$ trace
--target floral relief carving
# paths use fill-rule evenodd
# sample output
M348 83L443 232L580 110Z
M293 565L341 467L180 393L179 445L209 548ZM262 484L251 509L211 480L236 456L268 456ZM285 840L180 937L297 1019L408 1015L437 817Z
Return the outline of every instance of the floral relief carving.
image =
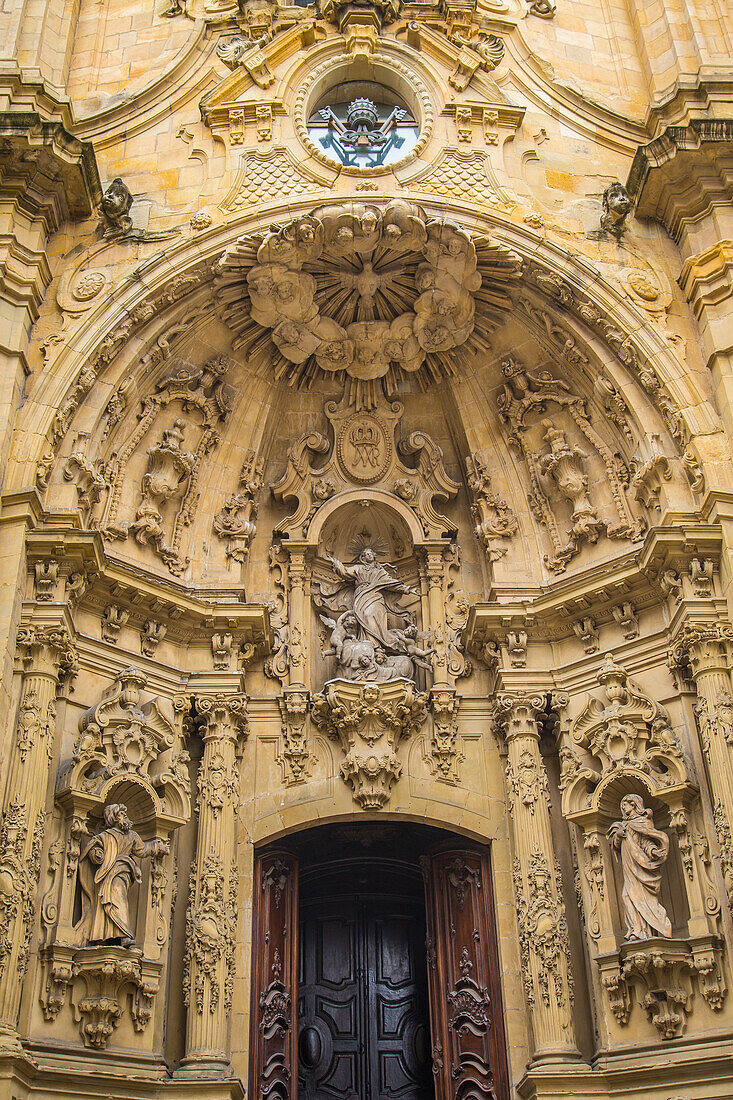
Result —
M548 781L544 765L537 761L533 753L525 749L520 753L516 765L507 760L506 771L507 784L510 792L509 811L513 814L515 802L520 801L533 815L538 801L543 801L549 809L550 803Z
M526 875L526 889L523 880L521 864L516 859L514 865L514 882L517 905L523 978L528 1005L532 1008L535 1004L535 987L539 992L543 1003L548 1007L553 1003L563 1009L572 1003L573 981L570 966L570 952L564 905L558 896L559 868L551 870L545 857L539 848L535 847L531 853Z
M192 901L186 916L186 943L183 978L184 1003L203 1015L207 999L209 1012L215 1012L221 999L225 1012L231 1011L233 983L234 952L238 911L236 899L238 881L236 863L229 868L228 883L225 885L224 868L220 857L212 847L204 860L200 876L195 862L191 866L190 886ZM221 988L220 961L224 964L224 989Z

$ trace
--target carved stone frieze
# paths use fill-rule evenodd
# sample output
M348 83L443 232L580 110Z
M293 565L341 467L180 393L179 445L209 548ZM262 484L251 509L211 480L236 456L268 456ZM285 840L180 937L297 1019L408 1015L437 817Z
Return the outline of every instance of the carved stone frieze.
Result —
M313 696L312 707L313 723L332 739L340 743L345 756L340 769L344 780L353 787L355 801L364 809L381 809L389 800L391 788L402 772L402 765L396 753L400 743L419 731L427 717L428 694L417 692L413 683L405 680L394 680L387 683L356 683L337 679L326 684L323 691Z

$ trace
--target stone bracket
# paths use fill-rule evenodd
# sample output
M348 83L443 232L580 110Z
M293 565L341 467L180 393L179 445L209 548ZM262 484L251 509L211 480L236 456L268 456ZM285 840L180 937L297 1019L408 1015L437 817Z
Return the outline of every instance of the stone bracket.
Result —
M597 958L602 984L607 994L611 1011L621 1025L628 1025L632 1008L632 990L637 987L641 1003L662 1039L668 1040L679 1037L683 1033L688 1015L692 1012L693 989L692 978L697 977L700 992L712 1011L721 1011L727 991L723 974L721 942L713 935L687 940L657 938L625 942L619 952Z

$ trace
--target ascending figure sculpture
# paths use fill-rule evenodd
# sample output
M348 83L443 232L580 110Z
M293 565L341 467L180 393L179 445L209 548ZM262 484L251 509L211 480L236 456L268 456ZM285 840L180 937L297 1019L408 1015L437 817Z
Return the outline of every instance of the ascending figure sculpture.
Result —
M346 679L386 681L401 677L414 680L416 664L430 671L431 667L427 659L435 651L418 644L425 638L417 630L410 613L396 604L394 597L417 592L396 578L391 567L380 563L374 550L366 546L355 564L348 566L329 555L325 555L333 570L345 582L330 589L322 585L319 602L328 610L335 612L344 609L337 619L321 614L321 619L330 630L330 649L323 656L336 656L339 676ZM389 627L389 614L402 620L403 628Z
M136 858L166 854L169 850L168 844L159 838L145 843L133 828L124 804L110 804L104 810L104 829L89 839L80 855L79 874L82 898L82 916L75 929L79 944L86 946L103 943L118 944L127 947L135 944L135 934L130 922L129 903L129 892L133 884L141 881L140 867Z
M639 795L629 794L622 799L620 805L622 820L613 824L607 832L615 849L619 850L623 872L623 885L622 896L627 940L645 939L657 935L669 938L672 934L672 926L666 911L659 901L662 871L669 852L669 836L654 827L651 809L645 808L643 800Z

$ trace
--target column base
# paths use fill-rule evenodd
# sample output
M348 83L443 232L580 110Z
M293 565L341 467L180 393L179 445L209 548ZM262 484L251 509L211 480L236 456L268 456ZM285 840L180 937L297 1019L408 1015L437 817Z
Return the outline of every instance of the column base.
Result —
M184 1058L179 1066L173 1073L173 1078L182 1080L191 1079L214 1080L223 1080L233 1077L233 1071L229 1060L223 1057L219 1058L213 1056L191 1057Z

